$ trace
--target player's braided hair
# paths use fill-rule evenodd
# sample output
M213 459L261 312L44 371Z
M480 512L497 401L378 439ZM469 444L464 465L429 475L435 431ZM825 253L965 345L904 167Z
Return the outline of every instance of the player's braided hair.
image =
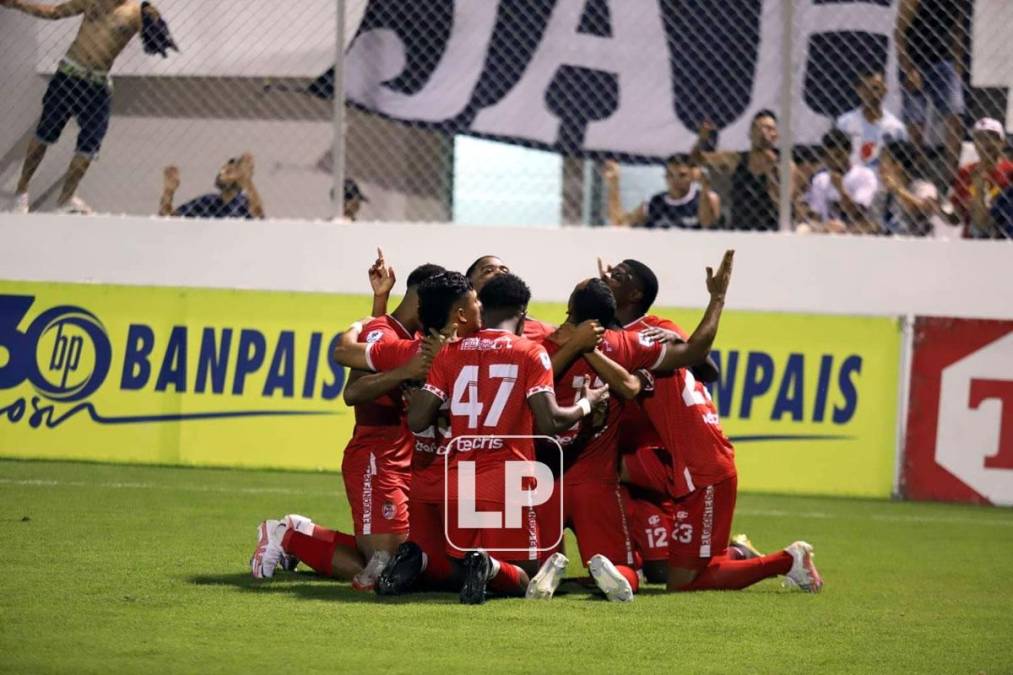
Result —
M416 287L424 281L440 273L446 272L445 268L439 265L430 263L426 263L414 269L408 277L406 286L409 288Z
M650 268L642 262L632 259L627 259L622 262L630 271L633 276L636 280L642 293L642 297L638 310L640 314L646 314L654 303L658 293L659 284L656 276Z
M503 274L495 277L483 286L479 294L479 298L485 310L495 310L499 309L518 310L525 309L530 300L531 293L529 288L524 281L514 274Z
M612 328L619 326L615 316L617 307L615 298L607 283L599 278L592 278L585 285L574 290L570 298L571 319L578 324L587 320L597 320L603 327Z
M448 323L451 307L472 289L472 285L468 278L458 272L446 271L437 274L421 282L418 287L419 303L419 317L424 331L428 333L430 329L441 330Z

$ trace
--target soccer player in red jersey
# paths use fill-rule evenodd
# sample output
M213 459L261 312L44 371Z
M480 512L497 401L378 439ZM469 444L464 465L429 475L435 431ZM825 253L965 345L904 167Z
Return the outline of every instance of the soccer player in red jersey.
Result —
M250 564L255 577L271 577L277 563L292 567L292 556L326 576L351 580L356 590L372 590L377 576L407 536L410 469L413 441L403 421L403 406L400 386L403 381L425 375L425 365L419 359L409 364L409 356L386 373L375 375L362 370L351 370L344 394L345 403L355 407L356 426L343 454L342 473L355 527L354 541L349 535L321 527L303 516L291 515L277 521L265 521L258 529L261 538ZM424 280L444 271L440 266L428 264L417 268L408 276L406 293L402 301L391 314L372 319L358 332L349 332L344 338L355 336L363 344L411 342L419 326L417 286ZM380 277L377 266L386 266L381 255L370 271L371 282ZM392 282L394 276L389 272L384 276Z
M530 291L516 275L499 275L483 287L484 309L466 276L448 273L430 281L420 290L442 295L445 302L423 304L422 323L456 330L458 340L446 344L433 360L425 387L414 394L408 410L409 427L418 432L433 424L442 406L448 401L452 439L446 467L446 554L453 559L463 604L484 603L487 589L510 595L523 595L537 563L538 529L531 506L513 502L512 486L504 480L518 467L524 470L515 475L531 488L529 476L536 475L540 484L545 474L526 472L538 466L534 461L533 428L543 434L555 434L574 425L600 401L607 400L607 389L584 387L581 399L573 406L560 408L555 400L550 359L542 347L520 336ZM482 519L505 517L495 523L469 522L469 508ZM400 576L396 557L389 573ZM550 486L534 485L535 492L542 492ZM493 550L497 555L492 558L485 550Z
M619 483L619 422L624 406L613 398L604 428L579 448L563 476L564 520L576 533L582 558L596 582L610 600L629 601L639 586L635 569L641 565L634 553L623 505L623 496ZM708 352L716 334L722 304L711 303L694 335L685 343L672 345L620 330L607 330L600 351L625 370L654 369L665 372L701 361ZM571 295L568 310L568 324L595 318L604 325L619 327L615 319L616 302L607 284L598 278L581 282ZM593 352L576 362L557 379L557 390L563 400L580 385L599 375L614 388L628 390L631 386L609 379L595 360L600 354ZM554 589L549 582L544 588L532 589L532 597L550 597ZM560 564L549 559L545 567ZM546 516L546 524L559 521Z
M795 542L780 552L745 560L728 555L728 544L736 497L737 479L733 447L721 429L716 409L707 390L686 367L667 374L655 373L653 389L640 398L641 406L667 449L675 452L672 493L675 498L675 524L669 535L668 589L672 591L716 589L742 589L770 576L785 575L796 587L817 593L824 584L812 561L812 547L804 542ZM627 260L613 268L603 270L617 299L619 319L631 333L660 327L679 333L677 326L660 318L644 316L656 298L658 287L657 279L648 267L635 260ZM712 298L707 310L723 304L731 272L731 256L727 254L715 276L708 268L708 288Z
M510 269L499 257L487 255L476 259L467 269L465 273L476 292L480 293L486 282L499 275L510 273ZM554 331L556 327L526 315L524 321L523 336L536 342L541 342Z

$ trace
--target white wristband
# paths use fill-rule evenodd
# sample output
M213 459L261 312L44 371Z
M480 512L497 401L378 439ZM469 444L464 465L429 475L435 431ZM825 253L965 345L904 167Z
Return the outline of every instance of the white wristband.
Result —
M360 333L362 332L363 326L361 322L356 321L351 324L348 330L354 331Z
M586 416L590 414L592 406L591 405L587 398L582 398L574 404L582 410L583 416Z

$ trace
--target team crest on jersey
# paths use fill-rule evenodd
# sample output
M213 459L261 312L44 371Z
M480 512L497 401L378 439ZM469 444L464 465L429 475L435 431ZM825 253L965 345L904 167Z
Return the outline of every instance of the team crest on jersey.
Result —
M384 518L388 520L392 520L395 516L396 512L395 505L390 501L385 501L382 507L382 514Z
M676 514L676 518L679 520L683 520L687 519L689 515L688 512L679 510Z
M660 516L656 514L649 516L648 521L651 526L656 526L660 524L661 520Z
M365 340L366 343L373 343L378 341L382 338L383 334L382 330L376 329L378 330L373 330L368 333Z
M654 344L654 340L647 335L644 331L638 332L638 340L641 345L645 347L649 347Z
M541 362L546 370L552 370L552 366L550 357L546 352L542 351L539 355Z

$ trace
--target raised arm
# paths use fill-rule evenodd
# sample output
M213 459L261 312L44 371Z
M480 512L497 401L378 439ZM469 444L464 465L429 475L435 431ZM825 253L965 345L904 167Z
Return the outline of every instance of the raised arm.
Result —
M730 281L734 251L729 249L725 254L716 274L709 266L707 270L707 287L710 294L710 301L697 328L685 343L668 345L664 356L655 371L670 371L680 368L690 367L705 360L708 356L717 333L721 313L723 309L726 291Z
M528 403L532 411L535 423L535 428L538 433L546 435L554 435L562 432L570 428L581 419L590 413L595 406L608 400L608 386L592 389L585 383L576 404L572 406L561 407L556 400L554 393L547 391L534 394L528 397Z
M266 217L261 197L253 181L254 167L254 160L252 154L247 152L242 155L239 162L240 177L239 178L240 186L248 198L250 214L255 218L262 219Z
M18 0L0 0L0 5L12 8L35 17L50 20L56 20L66 18L84 13L87 9L92 0L71 0L57 5L45 4L33 4Z
M647 210L643 202L633 211L627 212L623 211L620 198L619 167L618 163L613 160L609 160L603 163L602 175L606 190L608 219L612 224L622 226L642 226L647 218Z
M174 196L180 184L179 168L175 166L166 166L163 172L163 189L158 212L160 216L169 216L174 215Z
M372 316L377 317L385 315L388 309L389 296L396 282L395 269L387 264L382 249L377 247L377 259L368 271L368 275L373 294Z

